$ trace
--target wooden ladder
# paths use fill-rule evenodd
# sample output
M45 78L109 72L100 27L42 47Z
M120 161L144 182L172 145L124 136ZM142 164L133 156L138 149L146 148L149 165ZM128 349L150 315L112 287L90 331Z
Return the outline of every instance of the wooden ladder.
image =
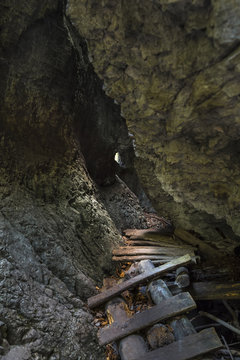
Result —
M100 345L105 345L122 339L132 334L135 334L144 329L159 322L185 313L196 308L196 303L188 292L182 292L182 293L165 298L158 304L149 309L136 314L122 323L114 322L110 325L99 330L98 335ZM209 328L197 333L192 334L170 344L152 351L147 352L139 356L135 357L128 356L128 360L164 360L168 359L173 360L187 360L214 350L221 348L222 344L214 328ZM119 295L126 290L131 289L137 286L159 278L165 273L191 263L192 259L191 255L187 254L166 263L156 268L150 269L126 281L112 287L103 292L88 299L88 305L90 309L97 307L105 303Z

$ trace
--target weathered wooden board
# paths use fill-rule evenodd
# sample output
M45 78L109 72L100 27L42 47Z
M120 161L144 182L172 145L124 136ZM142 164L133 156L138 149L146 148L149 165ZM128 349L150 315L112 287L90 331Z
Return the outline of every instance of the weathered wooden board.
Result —
M137 239L139 240L127 240L125 241L126 245L133 246L151 246L160 247L177 248L181 248L197 250L195 249L197 248L190 245L187 245L183 243L181 245L181 242L176 242L174 241L170 243L171 242L163 241L159 241L143 240Z
M100 344L103 345L110 343L145 328L150 326L162 320L178 315L196 308L196 304L192 298L189 293L182 293L161 302L161 304L155 306L147 310L137 314L128 320L124 324L120 324L114 323L104 328L100 329L98 335Z
M168 359L175 360L187 360L214 350L216 350L222 347L222 344L214 328L210 328L204 330L199 333L190 335L163 347L157 349L132 360L164 360Z
M148 286L148 291L150 294L153 302L157 305L162 303L162 301L172 297L173 296L166 284L162 279L156 279L151 282ZM177 319L170 320L169 324L173 330L175 340L178 340L188 335L196 333L195 329L190 321L185 315L175 318ZM141 261L139 264L139 271L141 272L154 268L154 266L151 261ZM177 272L183 268L182 266L175 271Z
M140 335L136 335L134 334L126 337L121 340L119 346L119 352L121 359L122 360L131 360L134 358L138 358L139 356L143 356L144 353L147 353L147 346L143 339Z
M173 232L174 231L171 231L163 229L159 230L152 228L148 229L127 229L123 231L124 235L128 236L131 239L150 239L148 240L156 239L160 239L158 240L165 239L170 239Z
M176 272L175 284L180 288L185 288L189 286L190 284L190 278L188 269L185 267L181 267L177 269Z
M143 246L136 246L138 247L132 246L123 246L113 250L112 254L117 256L126 255L158 255L177 256L181 256L187 253L185 248L177 247L170 247L172 248L161 246L163 247ZM194 257L194 253L192 250L192 254Z
M206 243L202 240L199 239L187 231L183 230L184 229L176 228L174 232L175 235L187 243L196 246L198 246L201 253L205 255L207 258L216 259L220 257L221 255L219 252L219 250L215 249L211 246Z
M240 299L240 282L231 283L231 282L227 283L209 282L194 282L196 283L192 283L188 290L190 292L194 299L199 300L224 300L230 299L228 300ZM171 289L172 293L175 294L179 293L179 289L175 288Z
M129 360L135 357L142 355L147 352L147 346L144 340L141 336L137 335L130 335L121 340L119 344L119 352L122 360ZM106 313L110 324L116 321L119 325L125 323L129 318L130 312L124 299L118 297L111 300L107 303L106 308Z
M156 268L151 271L143 273L132 278L107 290L104 292L89 298L88 301L88 307L93 308L100 305L114 297L120 294L124 291L128 289L155 278L160 277L164 273L171 270L176 269L177 267L189 264L192 260L191 256L188 253L187 255L180 257L169 262Z
M171 261L177 258L173 256L172 257L161 255L136 255L130 256L126 255L124 256L114 256L112 257L112 261L123 262L131 262L143 260L157 260L159 265L159 263L163 264Z

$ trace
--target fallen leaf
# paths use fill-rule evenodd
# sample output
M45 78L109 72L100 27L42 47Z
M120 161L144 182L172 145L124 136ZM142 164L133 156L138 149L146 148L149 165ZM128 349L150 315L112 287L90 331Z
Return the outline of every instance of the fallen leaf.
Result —
M103 326L107 325L108 323L108 321L104 321L100 324Z

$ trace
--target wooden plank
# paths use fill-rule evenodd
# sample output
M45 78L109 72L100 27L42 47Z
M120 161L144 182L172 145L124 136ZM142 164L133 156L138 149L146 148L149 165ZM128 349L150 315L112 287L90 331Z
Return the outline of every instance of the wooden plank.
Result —
M158 261L158 263L164 264L173 260L177 258L173 256L170 256L172 257L161 255L143 255L129 256L125 255L127 256L114 256L112 257L112 261L123 262L131 262L145 260L153 260Z
M166 284L163 280L159 279L152 281L148 286L148 292L150 293L153 303L157 305L162 303L162 301L172 297L173 296ZM174 319L169 322L170 325L173 330L174 334L175 340L179 340L185 336L196 333L195 329L189 319L185 316L181 316ZM138 267L140 272L142 272L154 268L154 266L151 261L141 261ZM184 269L181 267L176 269L176 273L180 269Z
M175 276L176 276L175 280L175 284L181 289L189 286L190 284L190 278L188 269L185 267L181 267L177 269L176 272Z
M219 250L215 249L214 248L203 241L199 239L190 233L182 229L178 228L174 230L174 233L175 235L187 243L196 246L198 246L201 253L205 255L208 258L214 259L216 260L219 256L220 258Z
M234 282L236 283L231 282L227 283L209 282L194 282L196 283L192 283L188 290L190 292L194 299L199 300L240 300L240 282ZM179 293L179 289L173 288L171 290L173 294Z
M158 230L158 229L151 228L149 229L127 229L123 231L124 235L125 235L131 239L150 239L148 240L157 239L155 240L167 239L171 238L171 236L173 232L172 229L169 233L169 230L162 229Z
M119 344L119 351L121 360L129 360L135 357L142 355L147 352L147 346L142 336L136 335L130 335L121 340ZM106 308L106 313L110 324L116 322L119 324L124 324L129 318L130 312L126 303L123 299L118 297L111 300L107 303Z
M180 257L169 262L156 268L151 271L135 276L135 277L115 286L109 289L104 292L89 298L88 301L88 307L93 308L100 305L114 297L120 294L124 291L128 289L155 278L160 277L164 273L177 268L177 267L185 265L191 262L192 260L191 256L188 253L187 255Z
M132 360L164 360L168 359L175 360L187 360L214 350L216 350L222 347L222 344L214 328L210 328L202 331L196 334L192 334L172 343L161 348L159 348L144 355Z
M142 355L148 351L147 346L143 339L140 335L134 335L134 334L126 337L121 340L119 346L119 353L121 360L132 360L133 358L137 358L141 355Z
M173 248L163 247L143 246L134 247L128 246L123 246L113 250L112 254L117 256L126 255L158 255L156 254L171 256L181 256L185 254L186 254L186 250L184 247L183 249L174 247ZM192 254L194 257L194 253L192 250Z
M174 242L174 241L171 243L163 241L159 241L143 240L137 239L139 240L126 240L125 243L126 245L133 246L149 246L162 247L175 248L179 248L192 249L194 250L198 248L182 243L181 245L181 242Z
M150 326L162 320L178 315L196 308L196 305L189 293L182 293L163 301L162 300L161 304L155 306L147 310L137 314L128 320L123 324L112 323L112 325L105 327L100 330L98 334L99 340L100 345L104 345L120 339L133 333Z

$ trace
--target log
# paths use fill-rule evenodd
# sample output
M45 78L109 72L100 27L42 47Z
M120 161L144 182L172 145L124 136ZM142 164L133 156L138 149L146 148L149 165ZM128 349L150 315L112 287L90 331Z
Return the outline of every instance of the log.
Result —
M116 297L107 303L105 307L105 312L106 312L109 323L110 324L114 323L112 322L118 322L116 323L121 324L123 323L131 317L131 312L130 312L126 303L123 298L119 297Z
M123 231L124 235L130 238L131 239L150 239L148 240L156 239L160 241L167 238L171 237L172 233L173 235L173 230L163 229L159 229L151 228L149 229L127 229Z
M189 264L192 260L191 256L187 254L187 255L180 257L169 262L165 264L151 270L151 271L140 274L131 279L128 280L109 289L104 292L97 295L93 296L88 299L88 305L91 309L106 302L112 298L122 293L122 292L140 284L145 283L148 281L161 276L164 273L177 268L177 267Z
M151 261L149 260L143 260L138 263L138 267L139 273L149 272L153 270L155 267Z
M123 246L113 250L111 254L118 256L126 255L130 256L135 255L165 255L169 257L174 256L181 256L186 254L186 250L184 247L183 249L174 247L171 248L162 246L163 247L143 246L132 247L130 246ZM188 249L189 253L193 256L195 255L193 250L190 253L190 249Z
M125 272L125 276L124 280L126 280L133 277L137 275L139 275L138 264L136 263L132 263L132 264L128 270L126 271Z
M130 335L120 341L119 347L119 351L121 359L122 360L131 360L135 358L137 358L147 352L147 348L146 344L141 336L137 335Z
M166 243L170 245L184 245L188 246L185 242L180 239L177 239L176 237L160 235L156 236L152 236L152 238L150 239L144 237L148 235L140 235L139 234L139 238L133 239L131 238L134 237L138 236L136 235L130 235L129 237L123 236L124 240L127 241L142 241L158 243Z
M227 283L209 282L193 282L188 289L188 290L194 299L197 300L238 300L240 299L240 282L231 283L231 282ZM180 292L180 288L174 287L170 289L174 295Z
M153 350L154 349L165 344L172 343L170 342L174 341L174 336L172 332L165 325L161 324L157 324L150 328L147 334L147 338L150 346ZM142 273L147 271L151 271L154 267L154 266L150 260L144 260L140 262L139 261L138 268L139 272Z
M161 304L161 302L170 298L171 300L172 296L172 295L170 291L164 281L160 279L154 281L150 284L148 289L152 299L155 304ZM176 341L188 335L196 333L196 332L192 324L188 318L183 316L179 319L174 319L169 323L173 330Z
M157 349L137 358L132 360L157 360L155 359L163 360L167 359L176 360L187 360L214 350L218 350L222 347L222 343L216 333L214 328L204 330L199 333L187 336L180 340L174 342L161 348Z
M98 335L100 345L105 345L112 342L120 339L133 333L155 324L160 321L167 319L191 310L196 308L196 305L189 293L182 293L163 301L160 304L153 307L140 313L135 314L133 317L126 321L123 325L115 323L99 330Z
M160 279L151 282L148 287L148 290L155 305L156 304L161 304L165 300L169 299L173 296L164 281ZM196 332L192 324L187 317L183 316L182 315L181 319L173 319L170 323L170 325L173 329L174 334L176 341L188 335L196 333ZM141 261L139 264L139 271L141 272L145 271L149 271L155 266L149 261Z
M147 352L147 346L144 340L141 336L137 335L130 335L120 341L119 346L119 351L121 360L130 360L137 357L142 355ZM129 318L130 313L128 309L127 305L123 298L118 297L108 302L105 309L106 309L107 316L110 324L116 321L119 325L125 323Z
M196 246L197 246L202 254L207 258L216 260L220 257L219 250L215 249L211 246L207 244L203 241L199 239L193 235L183 229L177 228L176 230L175 228L174 234L185 242L191 245Z
M176 276L175 283L180 289L188 287L190 284L190 279L188 269L185 267L181 267L176 270Z

